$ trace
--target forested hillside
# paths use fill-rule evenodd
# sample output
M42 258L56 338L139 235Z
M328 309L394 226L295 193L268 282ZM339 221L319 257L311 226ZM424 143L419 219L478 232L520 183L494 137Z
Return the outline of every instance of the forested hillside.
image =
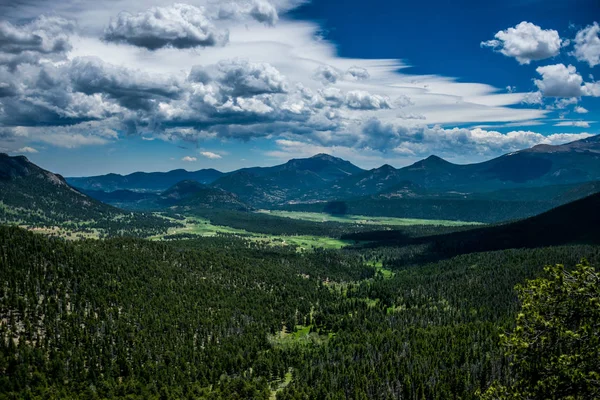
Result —
M127 212L99 202L69 186L62 177L40 168L22 156L12 157L0 153L0 223L22 225L55 233L60 231L87 236L145 236L165 232L173 223L149 214Z

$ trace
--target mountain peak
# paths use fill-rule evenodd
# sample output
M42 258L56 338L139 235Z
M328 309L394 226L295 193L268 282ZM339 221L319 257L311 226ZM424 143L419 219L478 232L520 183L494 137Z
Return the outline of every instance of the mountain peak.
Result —
M447 161L438 156L434 155L431 155L424 160L425 161L430 163L433 162L440 162L447 163Z
M395 168L389 164L385 164L380 167L373 170L379 172L387 172L385 173L396 171L396 168Z
M314 159L330 161L338 161L342 159L330 155L325 153L320 153L310 157L310 159Z

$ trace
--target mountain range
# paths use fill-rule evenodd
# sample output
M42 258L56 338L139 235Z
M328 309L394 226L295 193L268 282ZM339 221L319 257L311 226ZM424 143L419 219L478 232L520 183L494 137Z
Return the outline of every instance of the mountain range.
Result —
M197 182L236 198L223 203L228 207L239 200L238 208L282 208L300 211L323 211L325 202L336 200L347 201L349 213L365 215L467 220L491 222L528 217L596 192L600 189L600 135L562 145L541 145L504 155L485 162L465 165L454 164L434 155L403 168L395 168L388 164L369 170L364 170L345 160L324 154L302 159L293 159L283 164L270 167L246 168L226 173L208 169L192 172L177 170L164 173L136 173L124 176L113 174L83 178L67 178L68 183L95 198L126 209L155 209L157 195L182 181Z

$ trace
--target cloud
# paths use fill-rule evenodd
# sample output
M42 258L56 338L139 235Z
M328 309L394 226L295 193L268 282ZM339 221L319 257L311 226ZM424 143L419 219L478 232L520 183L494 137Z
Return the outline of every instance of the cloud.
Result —
M63 58L71 48L69 37L74 32L75 24L73 21L58 17L39 16L31 22L20 25L14 25L7 21L0 21L0 65L7 65L13 70L17 65L25 63L34 64L38 63L42 57L50 58L55 60Z
M586 95L586 89L584 85L583 78L577 72L575 66L569 65L568 67L563 64L555 64L536 68L536 70L542 77L541 81L537 79L533 81L544 97L580 97Z
M41 66L23 66L6 77L16 83L14 93L2 99L0 106L0 123L6 126L48 126L71 125L86 121L109 118L120 111L120 107L99 95L88 95L73 89L69 71L69 64L63 64L56 66L50 63L46 63ZM0 77L3 72L0 68Z
M561 98L557 99L554 103L554 107L558 109L564 109L572 105L573 105L577 104L579 100L576 96L572 98Z
M560 127L569 127L586 128L590 128L590 123L586 121L564 121L556 124L553 126Z
M231 60L221 61L218 66L219 75L217 79L221 86L229 95L236 96L251 96L269 93L285 93L287 90L287 83L286 79L276 68L269 64L265 63L253 63L246 60L235 59Z
M325 84L335 84L341 78L341 74L337 70L331 66L327 65L321 65L315 70L313 75L314 79L319 81Z
M347 93L345 99L345 103L348 107L352 109L363 110L374 110L378 109L391 108L391 106L388 99L382 96L370 94L368 91L355 90Z
M508 57L513 57L521 64L529 64L533 61L543 60L558 55L563 43L557 31L549 29L545 30L529 22L523 21L516 26L503 31L496 33L494 40L485 41L481 43L481 47L490 47Z
M111 42L124 43L152 50L167 47L171 47L179 49L225 45L229 39L229 33L217 29L207 16L204 8L185 4L175 4L169 7L153 7L148 10L134 15L126 12L121 12L116 19L112 20L106 29L104 35L104 40Z
M532 92L528 93L523 96L522 103L527 104L533 105L536 104L543 104L543 97L541 91L536 91L538 92Z
M592 26L591 24L578 32L574 41L575 43L573 55L580 61L588 63L592 68L600 64L600 25L595 21Z
M223 1L218 11L218 19L227 20L243 20L250 18L271 27L276 25L279 19L278 10L276 5L266 0L253 0L251 1Z
M112 131L171 141L190 141L232 139L247 141L259 138L271 141L283 138L309 140L320 146L336 146L375 152L388 150L385 137L369 136L362 129L369 118L376 117L386 123L394 121L409 131L425 122L447 126L477 122L502 123L541 119L548 110L509 107L522 101L523 93L506 94L489 85L459 82L451 78L401 74L401 61L345 59L335 56L335 46L325 40L314 40L319 28L311 23L282 19L275 29L256 23L240 24L237 19L221 20L209 4L205 4L207 18L230 29L232 41L228 47L206 47L201 53L169 46L158 51L148 51L101 41L97 38L76 36L68 59L57 63L44 62L38 65L22 65L15 71L0 67L0 125L7 127L26 127L31 136L13 147L41 142L66 147L107 144L119 138L90 133L80 128L85 124L107 125ZM338 75L335 86L325 85L312 77L318 66L329 66ZM250 9L251 1L239 1L245 10ZM272 1L273 5L281 11L281 1ZM66 139L69 134L75 136L71 143ZM159 0L155 4L162 6L165 1Z
M370 78L370 75L367 69L355 66L352 66L347 70L346 75L356 80L365 80Z
M188 162L196 162L197 160L197 158L196 157L186 156L182 158L181 161Z
M432 127L418 126L410 128L400 125L383 122L377 119L372 119L363 125L361 135L357 142L363 146L384 151L390 149L399 154L410 154L421 157L433 154L454 157L461 153L474 157L479 156L492 156L515 151L533 146L537 144L560 144L592 136L586 133L580 134L556 134L547 136L531 131L512 131L506 134L495 131L478 128L471 129L463 128L448 129L437 126Z
M574 108L574 112L575 112L579 114L585 114L589 112L588 110L583 107L579 106L578 106Z
M250 14L254 19L260 22L268 25L273 26L277 23L278 19L278 14L276 9L270 2L263 0L254 0L253 5L251 9Z
M73 85L73 89L86 95L103 94L117 101L121 106L136 110L148 110L157 106L156 100L178 98L182 92L181 83L175 79L157 74L151 74L109 64L96 57L75 58L67 69Z
M31 154L38 153L38 149L37 151L35 148L27 146L26 146L14 151L17 153L23 153L27 154L27 153Z
M221 155L208 151L203 151L199 153L205 157L211 159L221 159L222 157Z

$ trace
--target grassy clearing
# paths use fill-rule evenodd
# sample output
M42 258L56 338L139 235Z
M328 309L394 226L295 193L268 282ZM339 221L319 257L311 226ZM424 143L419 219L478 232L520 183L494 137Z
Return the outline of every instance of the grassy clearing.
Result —
M214 225L207 219L196 217L186 217L183 227L178 227L170 228L167 234L153 236L148 239L155 240L164 240L167 236L182 234L189 234L204 237L213 237L219 234L231 234L251 240L263 242L270 245L277 246L294 246L301 250L307 250L313 248L338 249L353 243L352 241L346 241L329 237L301 235L295 236L270 235L258 234L240 229L230 228L232 227Z
M270 400L276 400L277 396L277 394L287 387L292 381L293 377L292 373L291 368L290 369L285 375L284 379L282 380L277 380L273 382L271 386L275 388L271 391Z
M283 347L287 347L311 345L320 345L328 341L333 335L333 333L326 334L319 334L315 332L310 332L312 326L297 325L293 332L288 332L287 328L285 327L275 335L271 335L268 339L273 346Z
M276 216L315 222L333 222L372 225L405 226L421 225L446 226L482 225L480 223L474 222L417 219L386 217L372 217L357 215L343 215L337 216L324 213L287 211L271 210L259 210L258 212Z
M381 273L384 279L388 279L393 278L394 274L391 270L384 268L382 262L380 261L376 262L374 261L370 261L366 264L375 268L377 272Z

